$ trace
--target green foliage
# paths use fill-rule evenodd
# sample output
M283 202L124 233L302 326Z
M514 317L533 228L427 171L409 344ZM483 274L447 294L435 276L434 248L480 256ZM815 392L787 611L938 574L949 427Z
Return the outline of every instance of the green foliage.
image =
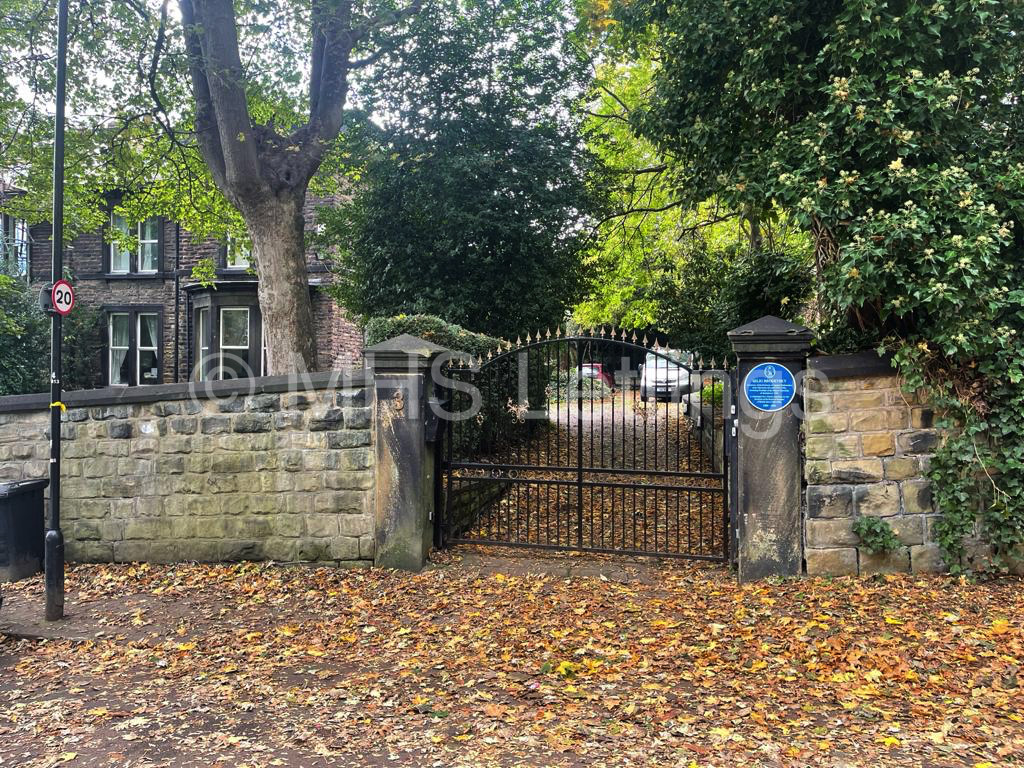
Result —
M582 296L581 250L586 244L586 226L597 204L587 179L594 161L582 148L572 104L583 88L585 65L567 43L571 19L570 3L537 0L491 3L480 0L441 0L411 22L408 37L374 68L373 76L357 84L360 96L380 110L383 129L364 131L371 158L360 170L354 198L336 209L320 211L325 249L334 253L339 279L334 288L338 301L359 316L404 312L432 314L489 333L511 337L561 322L567 307Z
M63 391L69 391L101 387L105 365L106 338L102 311L77 301L72 313L63 319L62 326L63 348L62 355ZM45 375L41 389L46 387Z
M723 403L723 383L720 379L716 379L711 382L703 386L700 392L700 398L701 404L713 404L716 406L721 407Z
M1020 66L1024 60L1024 5L1018 0L959 3L865 0L641 0L621 5L620 19L633 46L653 50L659 61L649 104L632 121L652 145L676 158L676 184L685 200L715 199L736 210L763 210L777 204L815 235L817 268L824 283L818 306L828 338L841 341L843 325L858 329L846 339L869 338L893 349L908 388L925 387L933 406L958 428L930 464L935 498L943 514L940 536L947 559L955 569L963 562L962 535L972 532L975 515L1000 559L1024 542L1024 324L1024 153Z
M426 340L455 352L467 353L473 356L485 356L489 352L494 352L503 342L498 338L466 330L460 326L450 323L439 317L424 314L412 315L403 314L390 317L373 317L368 319L364 327L366 345L373 345L402 334L409 334Z
M547 392L549 400L553 403L575 402L578 398L585 401L600 401L612 396L612 391L603 380L591 377L584 377L580 381L575 370L568 371L560 370L552 374Z
M217 278L215 261L211 258L204 258L197 261L193 267L190 274L190 278L195 281L201 286L205 288L216 288L216 282Z
M38 307L38 294L24 280L0 273L0 395L25 394L47 391L49 387L50 318ZM103 346L98 313L79 301L71 314L62 320L63 349L63 389L67 391L98 386L98 371L103 370L99 359Z
M47 317L39 310L37 301L24 281L8 275L0 274L0 360L4 361L0 367L0 395L20 394L42 391L42 384L47 380L46 372L49 344L49 323Z
M889 553L898 550L902 545L888 521L883 518L868 516L861 516L853 523L853 531L858 537L861 543L868 553L873 554Z
M585 326L608 324L629 329L655 327L667 334L671 343L721 360L730 351L726 331L769 313L793 320L813 292L810 239L774 208L758 225L758 243L752 248L750 222L714 200L685 205L674 182L674 159L636 132L629 119L645 105L657 69L645 51L625 63L611 58L599 66L587 122L587 142L613 178L611 216L601 224L599 242L586 263L594 275L590 296L575 307L575 318Z

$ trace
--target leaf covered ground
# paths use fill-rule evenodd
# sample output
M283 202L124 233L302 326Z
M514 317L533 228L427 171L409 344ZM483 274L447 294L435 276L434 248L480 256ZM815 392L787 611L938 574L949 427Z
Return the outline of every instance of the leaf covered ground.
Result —
M1013 579L979 583L945 577L809 580L739 585L725 569L678 565L653 567L582 558L526 558L467 553L447 556L421 575L268 565L78 566L68 573L68 627L87 633L91 641L4 639L0 642L0 765L235 766L747 766L1008 765L1024 761L1024 584ZM41 612L41 582L6 586L0 628L26 610Z

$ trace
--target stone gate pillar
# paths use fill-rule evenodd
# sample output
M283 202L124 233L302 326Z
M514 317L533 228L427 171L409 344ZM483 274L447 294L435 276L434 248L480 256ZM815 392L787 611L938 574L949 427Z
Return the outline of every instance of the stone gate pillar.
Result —
M428 442L429 398L431 390L430 367L436 356L448 350L407 333L364 349L367 367L374 373L375 403L376 504L375 511L375 566L417 571L425 565L433 539L434 495L434 443Z
M728 332L729 337L738 359L738 391L734 394L737 455L735 480L737 488L735 518L737 524L739 577L742 581L801 575L803 565L803 551L801 517L802 475L800 440L802 412L802 379L812 335L808 329L773 316L767 316Z

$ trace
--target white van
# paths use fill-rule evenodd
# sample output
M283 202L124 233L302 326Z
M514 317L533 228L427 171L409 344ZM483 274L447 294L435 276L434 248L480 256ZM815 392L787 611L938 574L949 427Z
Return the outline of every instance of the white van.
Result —
M649 352L640 368L640 396L645 401L651 398L679 401L683 395L691 391L691 374L692 354L668 350L661 354Z

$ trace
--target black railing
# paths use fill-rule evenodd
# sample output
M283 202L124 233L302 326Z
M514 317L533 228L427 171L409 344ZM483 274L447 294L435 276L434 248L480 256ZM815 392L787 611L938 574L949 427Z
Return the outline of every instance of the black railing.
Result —
M458 417L446 423L441 470L439 544L469 542L584 551L673 556L720 561L729 559L731 530L729 494L731 374L690 356L604 332L573 336L549 335L506 346L476 360L453 361L445 372L453 383L443 394ZM631 363L641 353L648 370L642 371ZM608 370L609 359L621 360L619 371Z

